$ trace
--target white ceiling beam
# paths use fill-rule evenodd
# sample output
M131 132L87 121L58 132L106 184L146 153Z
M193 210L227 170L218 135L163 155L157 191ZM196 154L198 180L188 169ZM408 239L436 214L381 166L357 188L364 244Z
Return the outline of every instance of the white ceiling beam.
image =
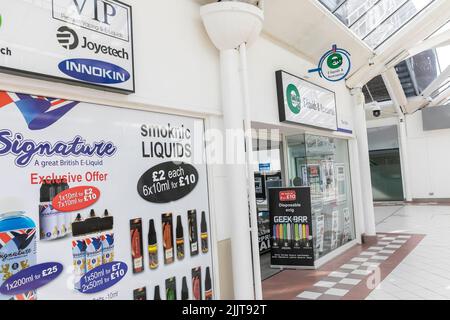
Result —
M405 110L408 103L408 100L405 94L399 78L397 73L394 68L391 68L382 73L382 77L388 92L399 116L403 116Z
M357 70L347 81L347 86L350 88L361 87L376 76L387 70L386 64L397 57L408 57L408 50L412 48L425 39L447 22L450 18L450 1L446 0L435 0L424 12L407 24L399 31L375 51L376 53L372 60Z
M426 98L427 98L434 92L440 88L444 82L448 81L450 77L450 66L448 66L436 79L432 81L430 85L423 91L421 95Z
M434 99L432 101L429 105L429 107L432 107L442 105L447 101L450 96L450 88L447 88L446 90L442 92Z
M427 50L444 46L450 44L450 31L448 31L436 36L430 37L432 38L427 39L420 43L416 46L409 50L408 51L409 56L407 57L412 57L418 54Z

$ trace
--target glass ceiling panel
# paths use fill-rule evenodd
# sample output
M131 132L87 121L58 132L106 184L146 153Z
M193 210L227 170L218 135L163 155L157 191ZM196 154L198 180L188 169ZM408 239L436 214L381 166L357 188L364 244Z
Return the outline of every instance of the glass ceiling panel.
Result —
M373 49L375 49L388 39L410 21L418 14L435 0L318 0L330 11L349 28L362 40L368 44Z

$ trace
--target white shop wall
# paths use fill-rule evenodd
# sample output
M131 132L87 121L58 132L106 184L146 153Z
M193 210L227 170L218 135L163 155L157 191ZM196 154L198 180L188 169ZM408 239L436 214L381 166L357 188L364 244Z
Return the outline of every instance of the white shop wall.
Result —
M412 194L414 199L427 198L450 198L450 190L449 186L450 168L449 164L450 154L450 129L431 131L423 131L422 118L422 113L419 111L412 115L407 116L408 154L411 179Z

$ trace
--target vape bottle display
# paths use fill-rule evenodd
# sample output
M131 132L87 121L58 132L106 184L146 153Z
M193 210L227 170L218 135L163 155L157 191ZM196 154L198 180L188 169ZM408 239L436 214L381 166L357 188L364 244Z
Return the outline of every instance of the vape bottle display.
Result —
M159 286L155 286L154 293L154 300L161 300L160 290L160 286L158 285Z
M133 273L139 273L144 271L143 245L142 234L142 219L136 219L130 220L131 247L132 261L132 267Z
M201 268L199 267L192 269L192 286L193 300L202 300L202 292L201 273Z
M53 184L42 184L40 190L39 220L40 230L40 240L52 240L57 239L59 235L58 228L58 219L56 214L51 203L55 195L56 191Z
M213 298L212 284L210 272L210 268L208 267L206 268L205 285L205 300L212 300Z
M73 262L74 272L75 280L74 278L75 288L79 289L81 287L80 286L79 282L81 278L86 272L86 244L85 240L81 239L82 240L76 240L72 241L72 246Z
M174 262L174 257L173 234L173 226L172 215L171 213L167 213L162 215L162 232L163 236L164 258L164 262L166 265Z
M204 253L208 253L209 249L208 240L208 232L207 228L206 215L204 211L202 212L201 221L201 238L202 252Z
M191 256L195 256L198 255L199 251L198 240L198 236L197 217L196 210L191 210L189 211L188 212L189 230L190 248L190 252Z
M176 278L174 277L167 279L165 283L166 283L166 300L177 300L176 287Z
M135 289L133 292L133 298L134 300L138 300L142 301L147 300L146 286L141 288Z
M158 258L158 250L157 237L155 228L154 221L152 218L149 222L148 244L149 264L150 269L154 270L158 268L159 263Z
M187 278L185 277L183 277L182 284L181 296L181 300L189 300L189 292L187 282Z
M14 275L19 272L36 264L36 224L22 212L15 212L0 215L0 255L2 258L0 261L0 285ZM7 296L0 294L0 300L36 300L36 291L30 291L22 294L11 296Z
M177 256L178 260L180 260L184 259L184 254L185 256L184 249L184 232L182 223L181 218L181 216L177 216L176 235L176 242Z

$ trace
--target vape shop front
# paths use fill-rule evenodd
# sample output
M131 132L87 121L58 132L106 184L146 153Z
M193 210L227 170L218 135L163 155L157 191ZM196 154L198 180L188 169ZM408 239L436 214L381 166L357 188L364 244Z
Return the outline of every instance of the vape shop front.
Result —
M352 136L338 133L336 100L335 93L291 74L281 71L276 73L280 122L278 126L268 125L265 129L270 130L275 128L280 131L279 139L266 139L258 137L256 146L263 145L268 150L263 157L259 149L254 151L254 156L260 162L261 157L276 170L262 172L267 166L260 166L259 171L255 173L255 182L260 234L268 234L270 248L265 251L261 250L261 276L263 281L284 269L312 269L317 268L356 244L356 235L351 178L349 142ZM261 131L265 124L258 123L256 127Z
M131 6L120 2L87 0L77 9L76 1L56 0L44 3L33 1L3 1L0 40L10 48L11 55L0 58L0 71L14 74L24 86L22 90L0 90L0 164L3 182L0 199L0 300L114 300L209 300L217 297L214 277L212 229L210 213L208 174L204 156L204 116L145 111L128 106L124 98L97 89L129 94L135 91L132 18ZM66 95L74 95L73 91L89 92L87 86L100 97L108 97L115 105L77 101L39 92L37 82L28 77L46 78L51 88L62 88ZM24 19L31 27L24 28ZM91 20L94 12L98 20ZM77 86L62 85L58 81Z

